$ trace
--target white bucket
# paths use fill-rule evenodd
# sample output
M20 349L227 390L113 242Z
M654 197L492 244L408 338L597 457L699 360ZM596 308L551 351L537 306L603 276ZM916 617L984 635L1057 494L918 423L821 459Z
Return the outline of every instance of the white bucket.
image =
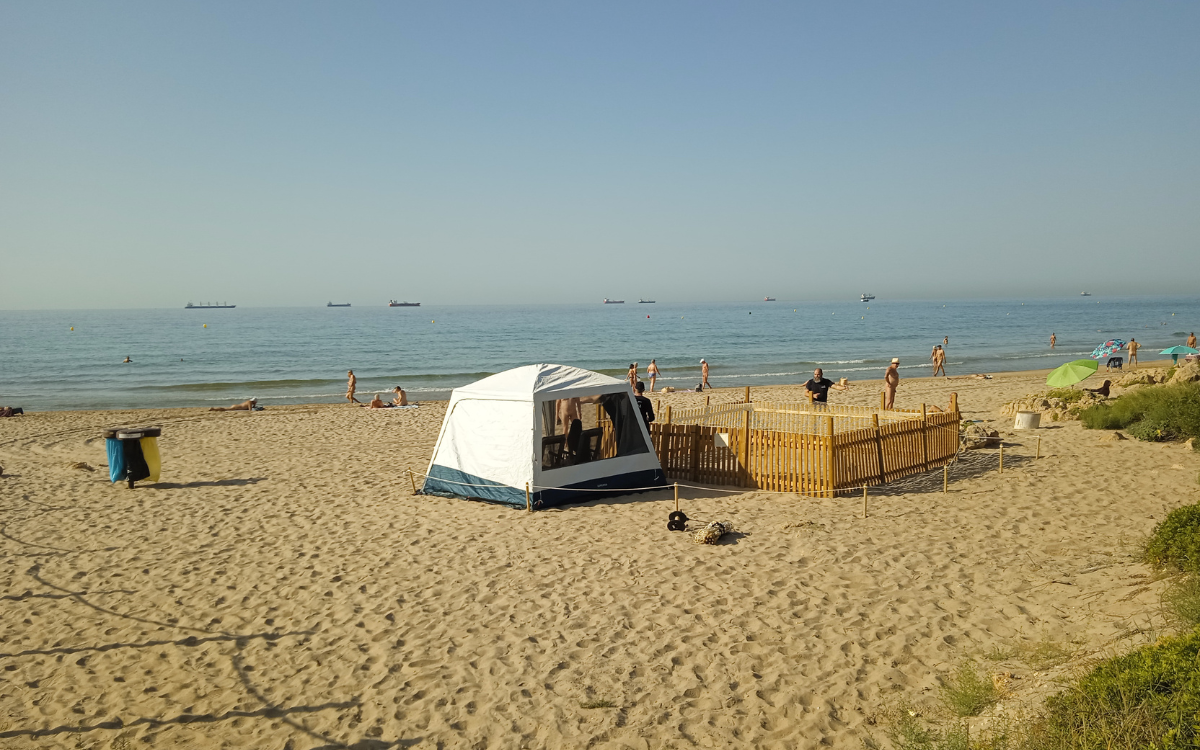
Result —
M1040 419L1041 415L1039 412L1027 411L1019 411L1016 415L1014 426L1014 430L1036 429L1040 427Z

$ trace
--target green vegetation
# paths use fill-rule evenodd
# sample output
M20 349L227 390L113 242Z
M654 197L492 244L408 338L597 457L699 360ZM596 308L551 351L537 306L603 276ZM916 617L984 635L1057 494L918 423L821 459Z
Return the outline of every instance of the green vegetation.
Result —
M1090 748L1151 748L1158 750L1193 749L1200 738L1200 728L1194 719L1200 711L1200 673L1196 670L1200 656L1200 631L1193 631L1181 637L1164 639L1125 655L1102 662L1074 686L1047 700L1047 715L1034 734L1036 741L1029 746L1071 750Z
M1083 390L1067 388L1058 388L1050 391L1046 394L1046 398L1051 398L1058 399L1068 404L1078 402L1084 398L1085 393Z
M907 704L902 704L895 710L889 712L885 718L887 743L882 743L869 735L862 740L867 750L882 750L889 747L895 750L1022 750L1026 747L1013 732L1021 726L1008 721L993 722L987 731L972 733L966 721L957 720L944 727L933 726ZM1029 750L1035 750L1035 746L1029 745Z
M972 662L968 661L961 664L954 674L941 685L941 699L946 708L958 717L975 716L998 700L1000 695L987 675L981 676Z
M1110 402L1095 405L1080 411L1080 419L1085 427L1091 429L1126 429L1133 437L1148 441L1160 441L1200 437L1200 383L1187 383L1142 389L1124 395Z
M1012 648L997 645L987 652L983 653L984 658L990 661L998 662L1005 661L1014 657L1017 655L1017 651Z
M1165 590L1162 597L1164 607L1168 617L1176 626L1189 628L1200 624L1200 578L1193 574L1189 573L1183 575Z
M1018 658L1033 669L1039 671L1044 671L1069 660L1074 653L1074 649L1069 645L1048 636L1044 636L1034 643L1022 644L1018 652Z
M1177 508L1169 513L1155 528L1145 543L1144 554L1146 562L1158 568L1173 567L1183 571L1194 572L1200 571L1200 505L1188 505Z

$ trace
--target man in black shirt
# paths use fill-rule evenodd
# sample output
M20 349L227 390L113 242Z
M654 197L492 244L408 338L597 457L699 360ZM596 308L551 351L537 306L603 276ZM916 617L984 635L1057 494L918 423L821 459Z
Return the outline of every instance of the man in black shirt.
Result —
M643 395L645 387L644 382L637 380L635 398L640 412L647 427L655 420L655 416L652 405L650 400Z
M813 378L805 383L805 389L809 392L813 394L813 401L823 403L827 402L829 388L841 390L846 390L846 386L829 380L824 378L822 370L818 367L814 372Z

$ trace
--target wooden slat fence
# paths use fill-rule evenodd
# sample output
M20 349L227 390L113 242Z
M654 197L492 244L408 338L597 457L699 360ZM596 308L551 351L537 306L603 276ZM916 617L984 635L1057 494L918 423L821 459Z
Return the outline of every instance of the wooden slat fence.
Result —
M727 404L679 411L670 423L654 423L650 427L654 448L669 479L797 493L821 497L833 496L837 491L877 485L942 466L954 459L958 449L959 416L956 401L952 401L950 412L923 413L919 411L881 410L859 407L766 403Z

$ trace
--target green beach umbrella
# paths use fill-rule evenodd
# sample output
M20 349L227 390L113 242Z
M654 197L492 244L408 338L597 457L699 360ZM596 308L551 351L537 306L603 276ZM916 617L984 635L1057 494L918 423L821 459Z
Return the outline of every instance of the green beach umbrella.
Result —
M1098 361L1089 359L1082 359L1066 363L1052 371L1047 378L1047 384L1053 387L1066 387L1082 381L1097 371L1098 367Z
M1200 353L1200 350L1186 346L1173 346L1162 351L1161 354L1168 354L1172 355L1173 364L1177 364L1178 356L1181 354L1187 355Z

